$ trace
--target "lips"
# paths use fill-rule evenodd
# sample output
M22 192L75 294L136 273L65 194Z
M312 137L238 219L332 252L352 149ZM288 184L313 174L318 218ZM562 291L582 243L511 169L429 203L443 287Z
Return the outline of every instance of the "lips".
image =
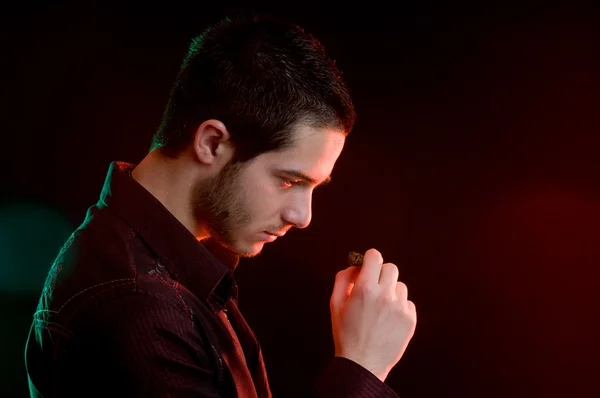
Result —
M260 234L262 235L262 240L269 242L272 242L277 239L278 236L274 234L272 234L266 231L264 231Z

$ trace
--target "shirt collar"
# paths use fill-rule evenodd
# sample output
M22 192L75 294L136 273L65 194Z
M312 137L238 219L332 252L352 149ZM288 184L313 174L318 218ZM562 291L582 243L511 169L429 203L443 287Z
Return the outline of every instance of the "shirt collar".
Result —
M131 227L147 244L174 278L189 289L200 298L220 310L231 297L237 300L237 285L232 277L240 258L211 239L201 242L157 199L134 179L129 175L135 165L123 162L111 162L98 205L100 207L107 207L113 211Z

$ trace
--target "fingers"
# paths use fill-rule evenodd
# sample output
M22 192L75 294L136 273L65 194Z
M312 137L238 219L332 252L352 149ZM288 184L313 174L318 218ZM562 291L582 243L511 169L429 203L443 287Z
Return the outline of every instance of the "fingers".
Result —
M356 266L352 266L338 272L336 276L332 294L331 299L331 305L337 307L343 303L350 293L353 287L360 268Z
M399 274L398 268L395 264L391 263L385 263L382 267L381 273L379 279L379 284L384 291L388 293L392 297L396 297L396 291Z
M380 252L375 249L370 249L365 252L362 266L359 274L355 282L357 286L375 285L379 283L380 275L382 269L383 263L383 258Z
M412 317L414 323L416 324L417 319L416 308L415 303L408 299L408 290L406 285L402 282L397 282L396 287L396 296L398 301Z
M407 303L409 310L413 315L414 317L415 322L416 320L417 313L416 311L416 307L413 301L408 300Z
M363 262L361 267L353 266L337 273L331 300L331 305L336 306L340 305L345 301L352 291L355 285L361 289L369 289L370 292L374 288L392 297L406 305L413 304L408 301L408 292L407 287L403 282L398 281L399 275L399 269L394 263L387 263L383 264L383 259L381 253L375 249L370 249L365 253Z
M395 287L395 292L396 296L399 301L404 302L408 301L408 292L407 287L403 282L399 281L397 281Z

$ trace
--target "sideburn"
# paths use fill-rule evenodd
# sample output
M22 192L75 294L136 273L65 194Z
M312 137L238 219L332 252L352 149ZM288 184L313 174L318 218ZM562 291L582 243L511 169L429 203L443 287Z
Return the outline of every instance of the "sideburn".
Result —
M234 228L249 222L249 218L244 209L238 182L241 172L248 166L246 162L237 162L235 163L229 162L221 171L218 175L209 180L202 182L195 187L192 200L192 206L195 216L207 229L211 236L221 241L230 242L232 238L231 233Z

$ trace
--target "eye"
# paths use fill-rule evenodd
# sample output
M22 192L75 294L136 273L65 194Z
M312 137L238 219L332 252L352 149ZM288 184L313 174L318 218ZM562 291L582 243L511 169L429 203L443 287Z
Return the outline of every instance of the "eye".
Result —
M287 178L281 178L281 186L283 189L287 189L291 188L295 185L297 185L301 182L297 180L291 180Z

